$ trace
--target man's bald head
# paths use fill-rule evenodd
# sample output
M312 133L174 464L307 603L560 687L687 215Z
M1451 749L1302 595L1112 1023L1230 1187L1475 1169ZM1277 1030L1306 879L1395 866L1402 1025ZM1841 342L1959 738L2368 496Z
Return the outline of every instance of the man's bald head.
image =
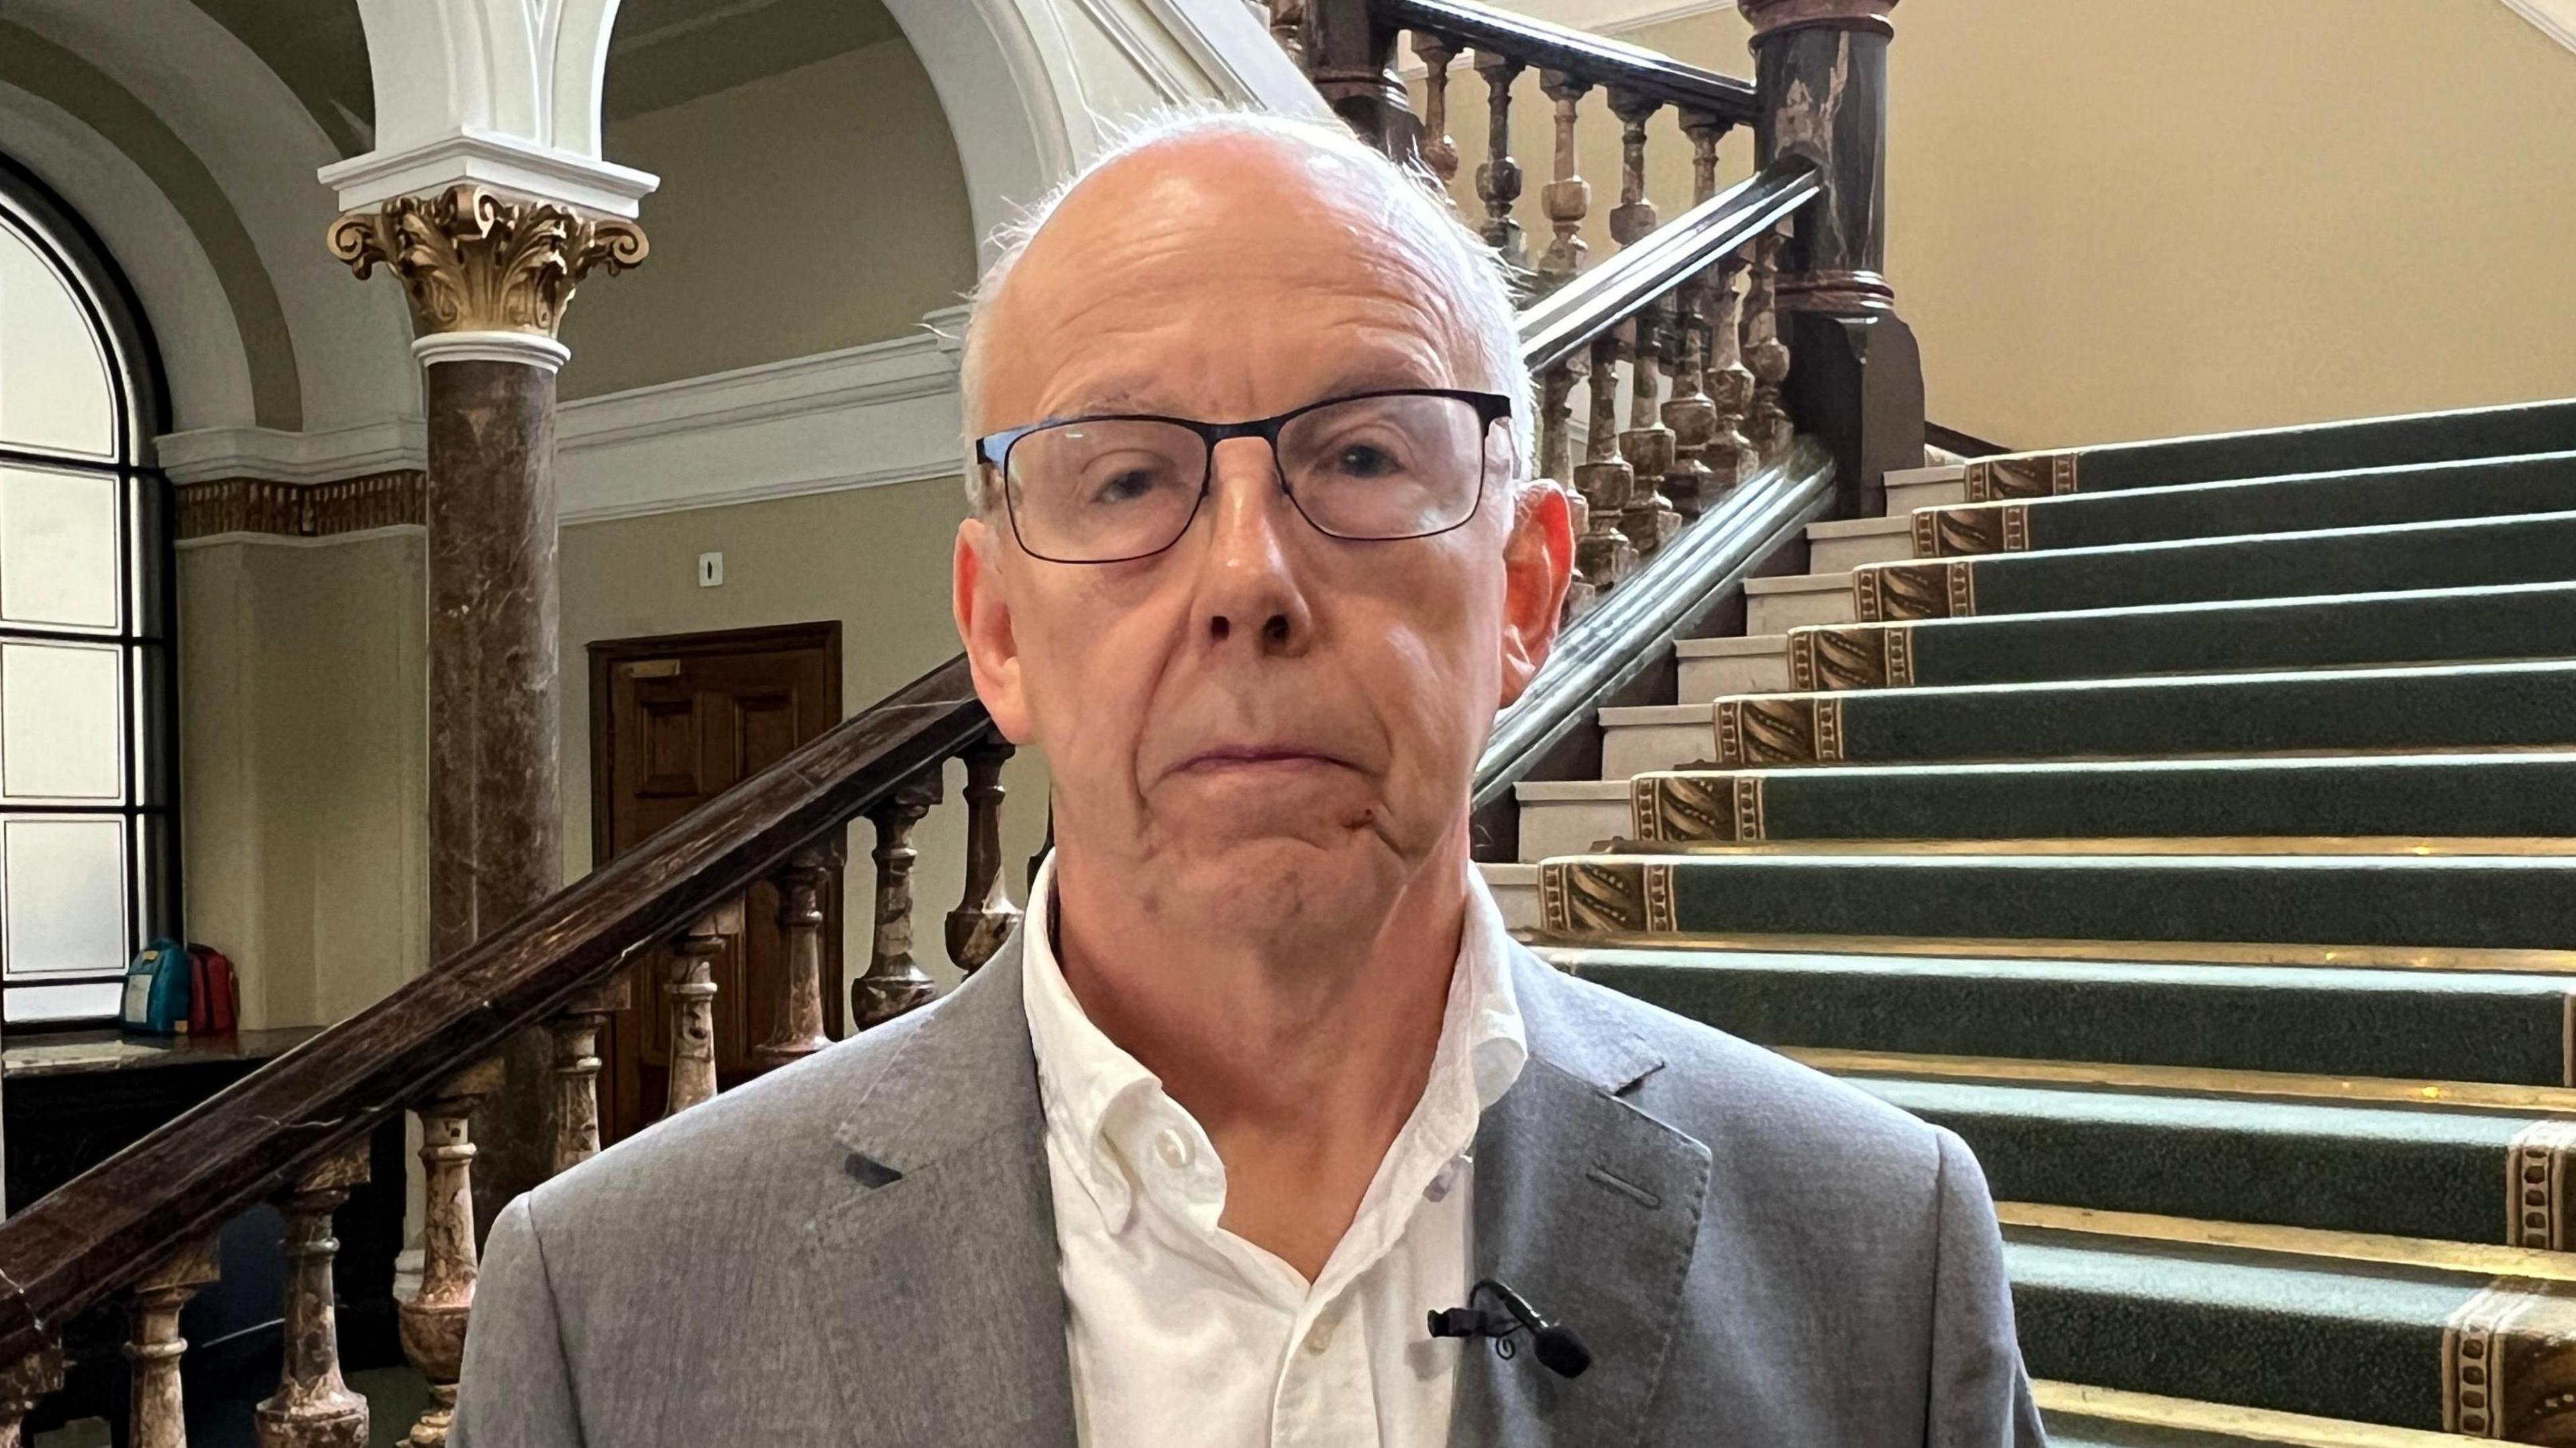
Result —
M1413 300L1422 333L1446 354L1457 385L1511 396L1519 457L1530 458L1531 404L1508 277L1497 256L1455 216L1426 173L1400 168L1337 123L1252 112L1193 112L1153 119L1114 143L997 237L1002 249L972 296L961 371L969 435L1042 420L1030 375L1051 361L1051 339L1109 313L1156 276L1237 270L1271 287L1304 279L1326 289L1355 274L1377 273ZM967 487L979 510L993 500L970 456ZM1112 257L1132 263L1118 283L1105 285L1101 264Z

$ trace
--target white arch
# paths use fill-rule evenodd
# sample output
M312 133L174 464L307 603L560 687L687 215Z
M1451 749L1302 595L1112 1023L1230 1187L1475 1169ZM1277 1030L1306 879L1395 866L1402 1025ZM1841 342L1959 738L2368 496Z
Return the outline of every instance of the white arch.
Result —
M154 331L177 428L248 427L255 416L251 375L242 338L217 272L188 225L155 184L116 146L58 106L9 85L0 84L0 122L12 155L54 189L98 235L131 284Z
M203 163L246 230L283 313L297 369L304 431L336 431L419 414L418 377L407 352L411 327L395 289L357 284L322 241L334 213L331 195L312 184L314 169L337 155L326 135L277 75L209 14L184 0L11 0L11 16L97 67L153 111Z

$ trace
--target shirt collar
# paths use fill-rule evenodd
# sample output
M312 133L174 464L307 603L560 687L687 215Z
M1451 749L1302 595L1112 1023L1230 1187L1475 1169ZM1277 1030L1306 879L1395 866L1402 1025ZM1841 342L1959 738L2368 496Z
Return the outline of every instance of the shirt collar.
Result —
M1134 1214L1143 1144L1168 1132L1180 1136L1195 1196L1209 1196L1202 1225L1212 1230L1223 1200L1222 1168L1198 1123L1162 1090L1161 1081L1090 1021L1070 989L1053 948L1054 856L1050 853L1033 881L1021 946L1024 996L1047 1131L1075 1170L1113 1232L1122 1231ZM1472 1145L1477 1117L1517 1081L1529 1053L1512 974L1508 928L1480 872L1470 863L1459 952L1430 1076L1405 1132L1426 1131L1440 1160L1462 1154Z

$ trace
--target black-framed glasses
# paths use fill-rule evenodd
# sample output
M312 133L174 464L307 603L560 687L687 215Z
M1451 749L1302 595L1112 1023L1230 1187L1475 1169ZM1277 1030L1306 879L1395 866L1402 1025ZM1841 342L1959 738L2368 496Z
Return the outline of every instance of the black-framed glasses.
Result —
M1214 446L1231 438L1260 437L1270 445L1281 489L1309 524L1330 537L1352 541L1391 541L1432 536L1462 526L1475 515L1495 461L1510 458L1508 396L1452 389L1390 389L1326 399L1265 419L1224 424L1148 414L1090 416L1044 422L991 434L976 442L976 461L998 472L1015 538L1031 556L1062 563L1113 563L1153 556L1182 539L1212 487Z

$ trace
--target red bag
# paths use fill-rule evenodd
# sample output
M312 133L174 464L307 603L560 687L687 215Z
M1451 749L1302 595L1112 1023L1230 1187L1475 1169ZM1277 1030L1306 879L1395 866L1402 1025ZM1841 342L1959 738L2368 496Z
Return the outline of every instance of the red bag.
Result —
M227 956L211 947L192 943L188 948L191 961L191 985L189 1029L192 1036L231 1034L238 1028L238 990L234 968Z

